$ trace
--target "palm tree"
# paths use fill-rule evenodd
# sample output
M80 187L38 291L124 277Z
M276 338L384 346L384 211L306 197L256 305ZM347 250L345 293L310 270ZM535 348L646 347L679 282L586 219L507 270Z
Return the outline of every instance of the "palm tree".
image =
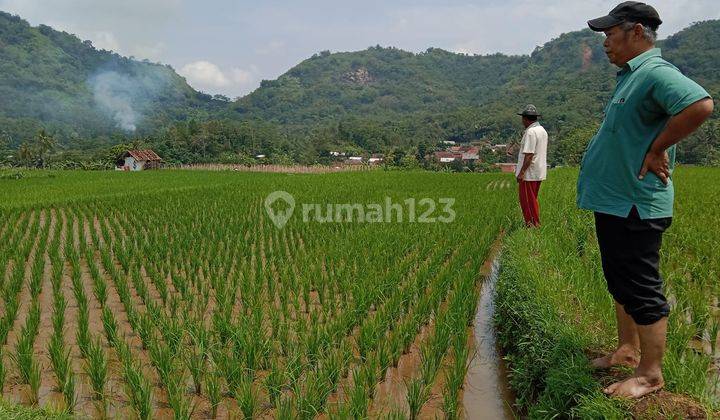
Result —
M55 147L57 143L53 135L47 133L44 129L39 131L37 136L38 162L40 167L45 167L46 154L49 154Z
M24 166L30 166L30 162L33 160L34 154L31 147L26 143L22 143L18 149L17 154L18 159L20 163Z

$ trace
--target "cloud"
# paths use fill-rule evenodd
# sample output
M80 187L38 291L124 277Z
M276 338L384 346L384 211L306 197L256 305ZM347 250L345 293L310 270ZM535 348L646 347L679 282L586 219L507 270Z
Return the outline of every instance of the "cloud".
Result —
M253 82L254 76L252 72L238 68L234 68L232 71L232 80L236 83L240 85L246 85Z
M112 32L104 31L96 31L90 38L93 44L96 48L101 49L112 51L120 51L120 45L116 37Z
M223 73L218 66L208 61L201 60L187 64L180 69L179 74L185 77L190 84L214 88L220 88L225 87L229 84L229 80Z
M227 71L223 71L219 66L211 62L204 60L192 62L187 64L180 69L178 73L186 78L187 82L192 86L203 91L214 93L221 92L237 95L246 93L257 81L257 76L259 72L256 66L250 66L250 69L244 69L236 67L232 68Z
M163 53L165 49L165 43L161 42L158 42L151 45L137 45L133 46L128 49L128 54L137 58L142 59L146 59L154 61L160 61Z

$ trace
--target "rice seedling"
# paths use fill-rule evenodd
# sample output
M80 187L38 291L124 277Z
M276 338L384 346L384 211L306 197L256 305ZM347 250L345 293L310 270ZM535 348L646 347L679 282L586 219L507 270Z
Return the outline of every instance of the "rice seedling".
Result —
M76 377L73 371L69 370L65 378L62 388L62 392L65 402L65 407L68 412L73 413L77 404L77 396L75 387L76 383Z
M277 407L276 412L276 419L281 420L294 420L297 418L293 409L294 405L293 398L288 395L284 395L280 400Z
M173 410L175 420L185 420L191 418L195 410L195 406L191 397L187 396L185 384L187 379L184 372L175 372L175 374L169 377L169 381L166 384L168 395L168 401L170 406Z
M152 397L152 386L143 374L141 366L127 359L123 364L123 374L125 381L126 395L135 413L139 419L148 420L152 418L152 410L153 406Z
M370 398L365 381L361 378L355 377L352 386L346 390L347 402L348 410L354 419L363 419L367 417L368 407Z
M172 377L176 369L176 361L173 354L169 348L169 347L157 341L153 341L149 348L149 354L151 362L156 369L160 378L161 382L168 384L172 379Z
M222 389L221 378L217 371L214 370L205 376L205 384L206 394L210 403L211 411L211 417L216 419L219 405L222 401Z
M38 362L31 358L27 373L28 375L27 382L29 385L29 400L32 405L37 405L39 401L39 391L41 383L41 367Z
M203 375L205 375L206 361L207 357L203 346L196 346L193 347L186 350L184 359L185 365L189 372L193 382L195 394L200 395L202 390Z
M7 372L3 355L1 348L0 350L0 395L1 397L4 393L4 387L6 379L7 373Z
M282 393L282 389L284 385L285 381L283 373L277 359L272 360L269 370L264 382L269 398L270 403L272 407L276 407L277 404Z
M105 353L99 340L89 343L84 366L85 372L89 379L93 392L93 398L97 400L104 400L105 396L105 386L107 381L108 371L108 361Z
M86 308L79 308L78 317L78 328L76 334L76 341L82 357L87 357L91 341L91 338L89 330L89 322L88 318L89 316Z
M428 401L430 389L428 385L424 382L422 378L415 378L406 383L407 393L407 402L409 409L409 418L413 420L418 418L421 408Z
M70 359L70 351L65 349L65 347L62 336L58 335L53 335L50 340L48 346L48 351L50 358L52 367L56 377L56 389L61 392L64 392L64 387L68 380L68 378L72 373Z
M312 419L323 410L326 401L331 391L331 385L322 371L312 370L307 373L302 383L297 383L295 390L296 400L296 406L298 415L302 418Z
M235 389L234 395L243 418L246 419L254 419L259 411L259 400L258 395L253 386L252 381L248 378L244 379Z
M102 320L105 333L107 340L109 346L115 347L118 339L117 326L114 316L112 312L109 308L105 307L102 311ZM89 342L89 336L88 338L86 342Z

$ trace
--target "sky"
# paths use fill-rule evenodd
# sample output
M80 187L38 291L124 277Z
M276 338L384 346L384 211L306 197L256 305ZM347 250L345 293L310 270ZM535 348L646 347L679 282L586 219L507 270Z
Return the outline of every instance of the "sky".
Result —
M604 15L618 3L598 0L506 0L502 1L412 0L286 0L121 0L0 0L0 10L19 15L34 25L45 24L91 41L96 47L115 51L123 55L169 64L196 89L212 94L222 94L232 98L245 95L258 87L262 79L275 79L303 60L321 51L355 51L378 45L419 52L431 47L469 54L529 54L537 47L563 33L586 28L586 20ZM656 0L649 3L655 6L664 22L659 31L660 39L669 36L694 22L720 18L719 0Z

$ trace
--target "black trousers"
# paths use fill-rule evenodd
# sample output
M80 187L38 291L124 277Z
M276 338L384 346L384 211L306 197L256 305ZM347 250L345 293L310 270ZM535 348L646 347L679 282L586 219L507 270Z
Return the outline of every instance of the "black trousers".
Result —
M635 206L628 217L624 218L595 212L596 232L602 260L602 265L609 291L615 300L619 303L638 325L650 325L669 315L669 306L663 292L663 281L659 273L660 251L663 233L672 224L672 218L651 219L641 220Z

